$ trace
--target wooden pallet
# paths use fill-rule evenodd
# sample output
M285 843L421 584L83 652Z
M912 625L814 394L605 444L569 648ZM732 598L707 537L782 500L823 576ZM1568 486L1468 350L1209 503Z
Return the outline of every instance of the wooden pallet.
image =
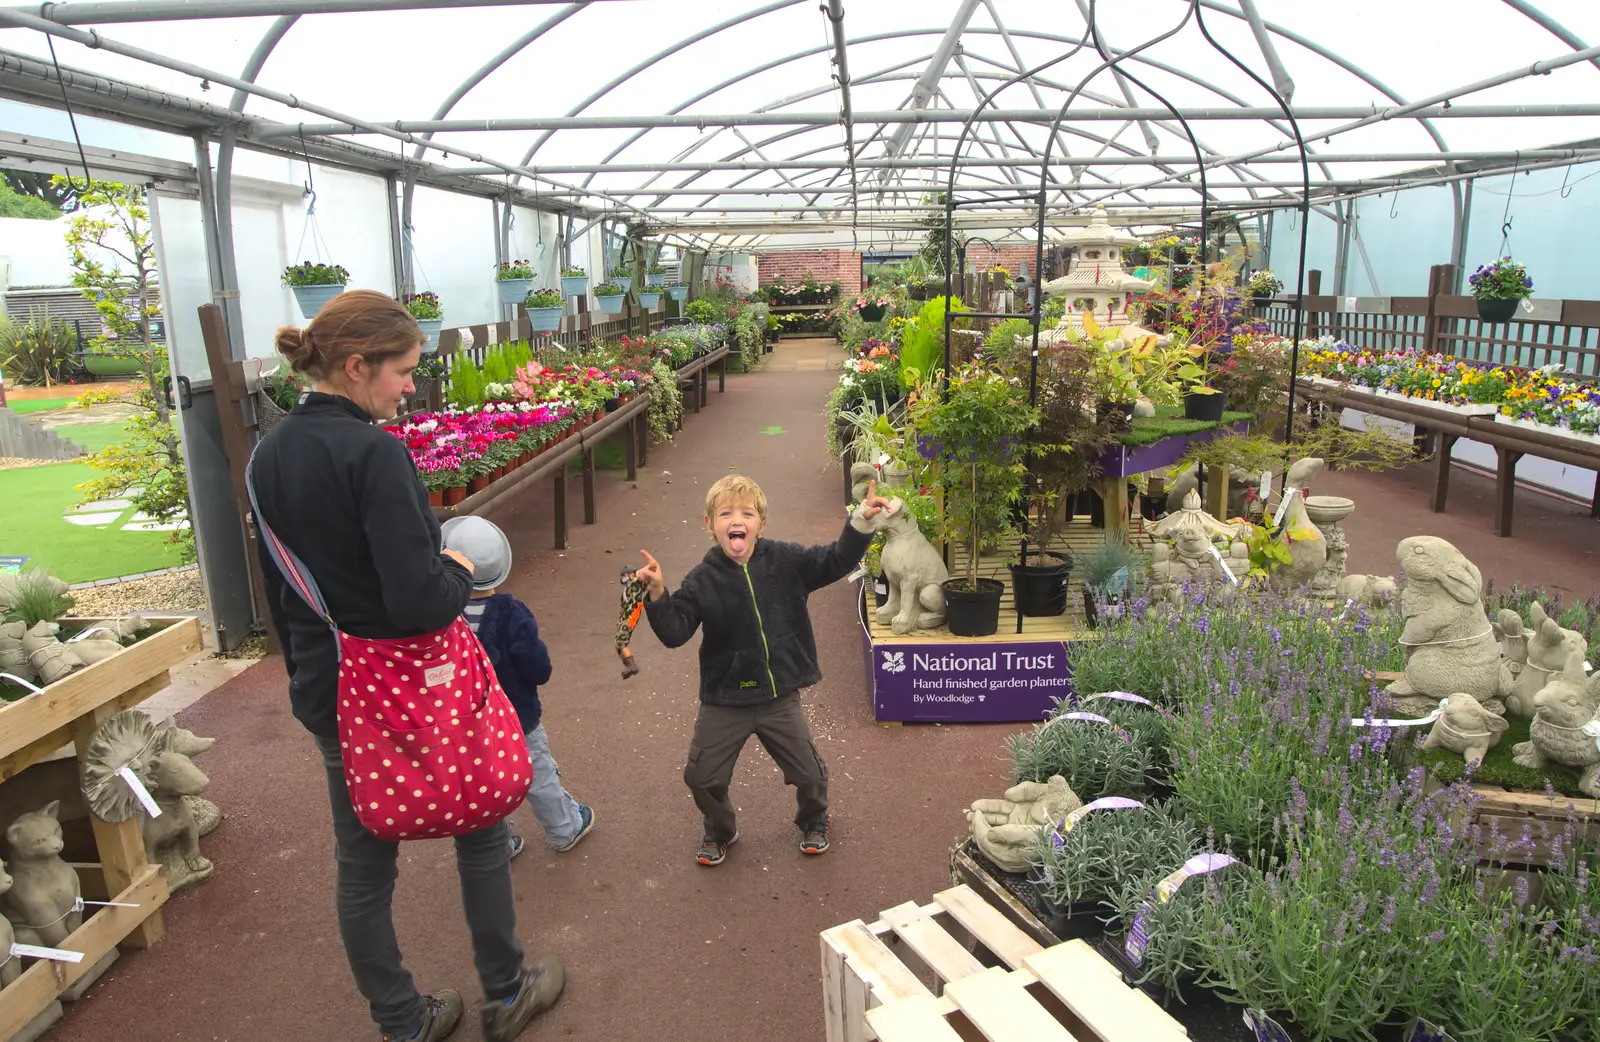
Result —
M963 884L935 895L932 903L920 906L913 901L887 910L870 926L859 919L825 931L820 937L827 1042L955 1042L962 1039L986 1039L990 1042L1186 1042L1187 1032L1146 995L1126 985L1117 970L1081 939L1045 948Z

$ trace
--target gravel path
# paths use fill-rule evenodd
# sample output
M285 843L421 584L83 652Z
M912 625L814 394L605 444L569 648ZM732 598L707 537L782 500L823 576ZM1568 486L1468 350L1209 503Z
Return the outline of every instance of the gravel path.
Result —
M73 614L88 617L109 617L138 611L157 612L196 612L205 610L203 590L197 570L166 574L114 584L76 589L69 593L75 603Z
M7 457L0 457L0 471L38 466L49 465L65 461Z

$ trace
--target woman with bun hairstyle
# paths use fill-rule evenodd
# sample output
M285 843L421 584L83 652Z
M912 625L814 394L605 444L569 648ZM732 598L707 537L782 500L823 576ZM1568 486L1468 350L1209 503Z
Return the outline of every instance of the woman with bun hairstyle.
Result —
M340 630L358 637L399 638L442 630L461 614L473 592L472 564L459 553L441 549L441 531L413 462L402 443L373 422L395 416L412 384L424 337L418 324L397 301L378 292L361 290L343 293L323 308L308 327L279 329L276 346L292 367L315 381L286 417L262 440L253 458L253 482L261 518L311 571ZM424 997L403 965L391 913L398 844L376 838L357 819L344 776L336 718L338 662L333 633L283 578L263 543L262 568L272 620L282 643L294 715L311 733L326 767L335 837L338 924L356 982L385 1041L445 1039L454 1029L463 1009L461 994L449 988ZM454 839L465 913L483 992L483 1037L489 1042L510 1042L533 1017L553 1004L564 986L564 967L551 955L527 968L516 932L508 824L504 822Z

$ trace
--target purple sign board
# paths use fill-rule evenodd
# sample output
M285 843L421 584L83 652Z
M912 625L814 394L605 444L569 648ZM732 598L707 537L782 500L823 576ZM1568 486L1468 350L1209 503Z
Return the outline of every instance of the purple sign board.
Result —
M866 669L876 722L937 722L941 723L1040 722L1071 692L1065 641L1025 641L981 642L951 637L944 641L873 641L863 618L862 635Z

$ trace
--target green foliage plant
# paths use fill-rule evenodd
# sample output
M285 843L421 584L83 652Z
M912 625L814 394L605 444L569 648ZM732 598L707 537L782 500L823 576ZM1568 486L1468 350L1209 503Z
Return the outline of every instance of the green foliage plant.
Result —
M54 623L70 611L74 603L72 598L55 590L50 576L35 567L18 577L8 620L21 622L30 629L41 622Z
M715 307L710 301L703 299L698 299L687 302L683 314L692 322L706 324L715 323L717 316Z
M1166 720L1154 709L1103 698L1085 706L1059 705L1048 721L1008 738L1008 750L1017 779L1044 782L1054 775L1061 775L1084 802L1108 796L1142 798L1152 776L1162 771L1167 741ZM1061 719L1061 714L1073 708L1086 708L1110 720L1114 727L1092 721Z
M87 462L104 476L80 486L84 502L130 497L137 509L155 521L169 523L181 518L189 508L187 477L179 436L163 392L163 382L170 372L167 350L153 341L152 321L160 316L155 245L143 188L111 182L93 181L78 190L81 209L70 220L66 237L75 285L93 302L104 330L91 341L91 349L137 360L142 383L127 399L137 410L127 424L125 440L90 456ZM174 529L168 538L188 561L194 559L194 536L188 524Z
M465 352L456 352L451 359L449 382L445 392L446 401L457 410L481 406L485 400L487 382L482 371Z
M47 311L35 310L25 323L6 322L0 330L0 365L6 376L24 385L47 387L68 382L76 368L76 339L70 326L51 318Z
M435 320L442 319L442 306L438 296L431 292L422 292L407 296L404 305L413 318L420 320Z
M924 302L916 318L905 325L900 352L902 381L908 389L920 382L931 380L935 372L942 367L945 334L944 327L947 303L950 311L958 313L969 310L958 297L951 300L941 296Z
M544 289L538 289L529 293L524 300L524 307L529 309L558 308L564 308L566 303L565 295L556 290Z
M530 280L538 277L532 266L527 260L516 260L507 262L503 262L496 267L495 276L497 281L510 280Z
M620 296L626 292L626 287L614 282L604 282L596 285L591 288L591 292L598 297Z
M37 220L53 220L60 216L60 211L50 203L38 196L17 192L8 185L0 185L0 218L30 219Z
M348 271L340 265L307 261L300 264L286 267L280 279L285 286L294 287L302 287L336 285L346 285L349 281L350 276Z
M575 266L571 267L566 267L561 270L562 277L567 278L587 278L587 271L582 267Z
M1144 807L1096 810L1080 818L1071 828L1041 829L1035 852L1045 893L1055 905L1065 906L1092 901L1116 907L1131 903L1122 899L1124 890L1136 891L1145 886L1151 865L1177 867L1199 849L1200 837L1192 824L1170 805L1148 804Z

